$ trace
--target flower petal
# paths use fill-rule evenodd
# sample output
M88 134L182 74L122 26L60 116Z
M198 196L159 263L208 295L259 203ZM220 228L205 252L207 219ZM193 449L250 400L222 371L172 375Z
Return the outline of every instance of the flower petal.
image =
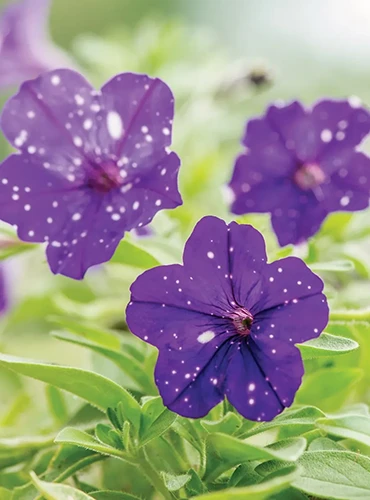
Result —
M301 205L290 205L289 200L286 200L286 203L282 202L281 207L277 208L272 214L271 219L272 226L279 242L280 246L284 246L290 244L299 244L313 236L320 228L328 213L324 205L320 204L315 198L312 192L301 196L302 200Z
M85 193L80 193L71 189L68 182L62 177L56 176L48 170L42 167L32 155L13 155L7 158L0 166L0 195L1 219L18 227L18 235L22 240L35 242L52 241L53 237L62 231L66 223L80 207L87 203Z
M164 82L156 78L151 78L146 75L142 75L130 73L126 73L115 77L102 87L102 101L108 114L113 113L118 114L122 122L122 128L125 132L119 137L111 136L115 143L115 152L118 157L124 156L128 158L130 162L139 164L146 157L151 156L156 151L169 147L171 143L172 123L174 112L174 100L171 90Z
M252 352L244 341L239 349L234 349L232 359L227 368L226 395L229 401L243 417L255 421L267 421L271 420L283 410L284 406L276 393L272 388L270 382L266 380L266 375L262 370Z
M195 227L185 246L183 258L185 267L187 271L193 278L194 287L198 290L196 296L201 297L204 303L211 304L221 309L223 315L225 311L229 310L234 300L230 275L231 271L229 260L229 233L228 228L224 221L215 217L208 216L201 219Z
M294 101L287 105L279 106L273 105L269 107L266 113L266 118L272 129L276 131L279 135L281 140L287 151L290 151L292 156L301 163L310 162L314 161L322 143L321 141L320 134L316 128L310 113L297 101Z
M227 376L227 389L226 393L229 400L242 415L252 420L260 420L267 421L271 420L285 408L290 406L300 385L304 371L301 356L296 347L281 343L277 349L271 349L268 341L264 346L255 344L251 339L248 346L243 342L239 355L233 357L232 361L229 365ZM240 383L241 379L245 383Z
M335 154L339 159L348 150L352 151L354 147L358 145L370 131L370 114L366 109L362 107L358 98L351 98L347 100L321 100L313 107L312 116L315 126L323 141L320 153L317 158L321 166L326 165L320 161Z
M244 155L239 156L236 162L232 179L229 185L235 194L235 199L230 210L235 214L256 213L260 212L263 213L272 212L275 208L280 207L282 200L289 200L292 204L298 197L299 191L285 171L280 171L279 163L275 163L275 159L270 160L268 171L264 172L261 168L258 155L249 153Z
M260 299L261 295L263 282L261 279L261 274L267 259L264 239L260 233L250 225L239 225L233 222L229 226L230 230L229 235L229 249L230 271L232 278L233 293L237 304L244 307L248 310L251 310L256 302Z
M205 416L212 408L224 399L223 387L228 359L228 354L230 347L228 343L216 344L216 339L203 346L196 352L189 350L185 352L161 352L159 356L155 371L155 380L165 405L175 412L185 417L198 418Z

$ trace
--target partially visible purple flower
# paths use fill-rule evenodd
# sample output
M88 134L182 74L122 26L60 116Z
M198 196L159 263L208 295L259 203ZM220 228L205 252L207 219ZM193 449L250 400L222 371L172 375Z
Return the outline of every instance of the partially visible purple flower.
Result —
M270 106L262 117L248 121L242 142L246 149L237 159L230 185L235 197L231 209L234 214L243 214L255 212L270 212L272 225L281 246L292 243L297 244L308 239L315 234L328 214L335 211L355 211L365 209L369 205L370 182L370 158L355 149L370 131L370 115L356 97L345 101L321 100L311 108L304 108L298 101L281 107L274 105Z
M322 292L323 282L299 259L292 256L267 265L264 240L261 234L250 225L227 224L215 217L205 217L196 226L185 247L182 265L162 266L146 271L131 286L132 298L127 310L127 322L132 332L145 341L157 347L160 351L155 373L155 380L166 406L183 416L195 418L201 417L226 397L245 418L260 421L271 420L286 407L291 406L303 374L302 358L296 344L319 336L328 322L328 305Z
M173 94L164 82L147 76L127 73L116 76L96 92L80 74L70 70L59 70L43 74L37 79L25 82L17 95L10 99L5 106L1 120L2 129L7 138L21 153L9 156L0 166L0 219L17 226L19 239L32 242L48 242L47 257L52 271L80 280L89 267L109 260L126 231L148 224L158 211L165 208L174 208L181 204L181 198L176 184L180 162L178 156L169 150L174 109Z
M6 272L4 264L1 263L0 266L0 315L4 314L8 308L9 304L9 296L7 279Z
M138 228L137 228L132 231L133 236L140 239L143 238L147 238L153 236L154 232L152 228L149 226L143 226Z
M0 13L0 88L13 85L18 85L23 81L37 76L41 73L48 70L73 65L66 54L55 46L49 38L46 26L50 7L50 0L23 0L17 3L11 4Z

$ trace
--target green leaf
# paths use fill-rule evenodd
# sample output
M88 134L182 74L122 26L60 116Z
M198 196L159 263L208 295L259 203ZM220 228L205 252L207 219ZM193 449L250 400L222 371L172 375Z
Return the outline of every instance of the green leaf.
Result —
M156 392L155 387L151 379L143 368L143 364L136 360L134 357L127 353L120 351L113 350L91 341L72 334L61 332L52 332L52 335L56 338L77 345L89 348L91 350L100 354L109 359L114 363L135 382L139 390L146 393L152 394Z
M297 472L287 469L284 474L258 484L239 488L229 488L194 497L194 500L243 500L247 499L256 500L262 500L272 497L270 496L288 488L297 476Z
M322 437L321 437L314 440L310 444L308 448L308 451L324 451L335 450L346 451L346 448L338 443L328 438Z
M296 399L297 402L309 404L313 402L319 405L323 411L334 411L344 403L355 384L359 382L363 376L363 370L356 368L334 368L317 370L305 377L304 382L297 394Z
M175 475L169 473L163 472L162 475L165 484L168 490L172 492L173 491L177 491L183 487L190 481L191 477L189 474Z
M316 420L321 417L325 417L325 414L319 409L313 406L307 406L300 408L291 410L287 410L270 422L264 423L248 431L243 437L249 436L270 430L276 428L287 428L296 434L300 434L314 429Z
M80 369L49 364L40 361L36 361L0 354L0 364L20 374L28 376L55 386L78 396L104 411L109 407L115 407L119 402L123 402L125 406L126 416L135 426L140 424L140 406L134 398L124 389L114 382L100 375L93 372Z
M214 433L207 436L207 463L205 477L206 481L211 481L215 479L225 471L235 466L249 461L258 460L267 460L276 459L284 461L296 461L306 448L306 440L301 437L289 439L275 443L269 446L264 448L253 445L224 434Z
M259 483L261 480L261 476L255 470L256 466L254 462L246 462L246 463L239 465L234 471L230 478L228 483L228 487L241 487L248 486Z
M24 253L37 248L37 245L25 243L15 240L14 241L6 242L7 244L0 245L0 261L3 261L7 259Z
M216 432L227 434L232 434L236 432L240 428L242 424L242 420L239 416L231 412L227 412L223 418L217 421L201 420L200 422L203 428L209 433Z
M326 418L318 419L316 423L319 428L329 434L337 437L350 439L366 445L370 447L370 418L366 416L356 415L348 415L346 416L341 416L334 418Z
M370 459L361 455L351 452L334 450L332 451L309 451L303 454L298 461L300 468L300 474L294 481L293 486L310 495L322 498L326 498L342 500L353 500L357 499L368 500L370 497Z
M116 251L110 261L112 263L117 263L126 265L142 269L148 269L162 264L154 257L152 255L141 248L124 239L119 244Z
M185 487L186 492L189 497L192 497L207 492L207 488L206 488L198 474L193 468L188 471L188 475L190 475L190 479L187 483Z
M356 268L351 260L338 260L336 261L326 262L314 263L310 264L310 269L315 272L320 272L324 271L333 272L347 272L352 271Z
M118 492L114 491L110 491L106 490L108 491L100 491L92 492L90 495L96 500L140 500L139 497L126 493Z
M178 416L163 405L161 397L157 396L147 400L142 407L142 418L140 432L140 442L143 447L145 445L153 439L161 435L170 428Z
M114 447L107 444L104 444L98 441L92 436L81 430L68 427L60 432L55 439L55 443L64 443L80 447L105 455L116 457L125 460L126 456L123 451L119 450Z
M68 418L68 412L66 403L63 395L58 388L51 385L46 386L46 395L50 411L54 418L57 423L61 424L65 423Z
M303 359L312 359L320 357L324 357L333 356L346 353L354 350L358 348L359 344L353 340L347 338L329 334L327 333L322 333L319 337L308 341L302 344L297 344L301 352Z
M85 339L110 349L119 351L121 347L121 342L118 336L112 331L99 326L98 328L93 324L84 321L80 321L63 316L62 317L54 316L48 319L52 322L75 334L80 336Z
M0 487L0 499L3 500L11 500L12 496L12 492L6 488Z
M86 494L81 491L66 485L56 484L46 482L39 480L37 476L32 472L30 474L32 481L39 492L44 496L46 500L93 500L93 497Z

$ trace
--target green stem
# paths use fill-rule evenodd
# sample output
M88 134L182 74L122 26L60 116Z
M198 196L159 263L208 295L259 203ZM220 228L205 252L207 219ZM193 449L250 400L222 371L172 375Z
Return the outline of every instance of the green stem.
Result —
M330 321L334 321L341 322L339 321L347 322L354 321L361 322L370 322L370 309L365 309L361 310L360 309L356 310L339 310L330 312Z
M156 492L160 493L164 498L168 500L172 500L175 498L171 492L169 492L164 483L162 478L151 464L147 459L145 452L142 448L137 455L137 464L153 486Z

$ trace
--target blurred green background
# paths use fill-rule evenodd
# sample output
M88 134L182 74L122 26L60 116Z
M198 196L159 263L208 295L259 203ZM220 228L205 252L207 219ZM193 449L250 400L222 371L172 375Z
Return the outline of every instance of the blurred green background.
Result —
M181 156L180 187L184 200L184 207L156 216L154 226L157 236L141 244L165 263L180 261L183 243L197 220L206 213L231 219L222 188L230 177L246 118L261 113L271 100L300 98L309 103L322 96L343 97L355 94L370 104L370 2L362 0L314 0L309 3L292 0L139 0L53 0L50 27L53 40L70 53L86 76L99 85L118 72L137 71L160 77L170 84L176 98L173 148ZM119 256L111 263L89 273L82 283L51 275L43 251L39 248L6 262L14 308L0 322L0 348L4 352L77 366L90 367L121 382L121 376L111 364L79 347L65 344L50 337L49 333L55 328L54 316L87 320L99 325L125 329L123 322L124 310L129 298L128 287L140 270ZM355 214L336 214L330 217L322 230L303 251L308 263L342 258L351 259L355 266L351 273L323 273L327 293L334 307L368 307L370 266L368 251L370 247L370 219L368 211ZM369 401L368 329L358 331L344 327L331 332L356 338L364 344L362 350L333 361L307 364L309 381L300 399L304 402L327 403L328 410L338 408L347 401ZM18 432L24 421L29 428L46 429L49 417L44 411L43 385L22 380L1 370L0 424L11 433ZM243 217L261 230L266 238L270 257L288 254L292 249L279 250L266 215ZM315 372L332 369L333 394L317 394ZM0 160L11 151L4 140L0 141ZM269 83L259 86L257 76L265 76ZM25 405L29 412L19 414L18 405ZM0 0L0 8L9 3Z

